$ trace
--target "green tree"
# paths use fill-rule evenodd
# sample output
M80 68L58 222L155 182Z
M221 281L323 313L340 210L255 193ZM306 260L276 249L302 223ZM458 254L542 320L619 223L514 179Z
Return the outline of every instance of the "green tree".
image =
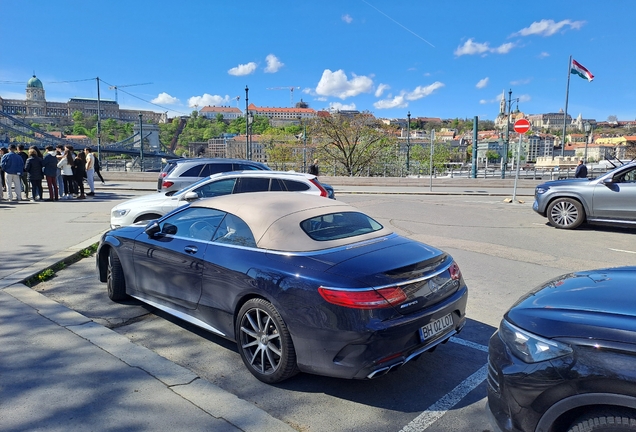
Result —
M314 142L322 143L317 146L321 153L341 164L349 176L359 175L367 168L372 165L376 158L379 158L392 151L396 148L397 138L387 126L377 123L374 118L366 113L362 113L357 115L351 116L336 114L315 119L308 124L308 134L314 138Z

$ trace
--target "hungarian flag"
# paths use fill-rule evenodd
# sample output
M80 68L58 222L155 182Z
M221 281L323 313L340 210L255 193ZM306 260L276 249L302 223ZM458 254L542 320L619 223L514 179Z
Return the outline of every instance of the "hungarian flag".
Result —
M572 60L571 69L571 73L579 75L582 78L587 79L589 83L590 82L594 79L594 77L588 69L587 69L582 65L573 59Z

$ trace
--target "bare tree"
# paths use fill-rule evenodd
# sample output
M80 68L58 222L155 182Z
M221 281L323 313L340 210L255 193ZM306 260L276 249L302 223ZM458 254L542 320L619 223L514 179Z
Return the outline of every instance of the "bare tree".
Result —
M349 176L357 176L373 163L375 159L395 149L397 144L397 137L388 126L378 123L374 117L368 113L349 115L337 113L328 116L319 118L314 120L307 131L313 138L321 153L341 164Z

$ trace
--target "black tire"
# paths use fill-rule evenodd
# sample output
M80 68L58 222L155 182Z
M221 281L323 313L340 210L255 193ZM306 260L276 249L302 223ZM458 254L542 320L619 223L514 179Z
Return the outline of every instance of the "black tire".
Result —
M585 415L576 420L572 426L568 430L568 432L632 432L636 431L636 412L628 410L622 411L613 410L605 412L596 412Z
M110 249L108 258L107 277L107 283L108 297L114 301L120 301L125 300L128 296L126 293L126 288L124 272L117 254L113 249Z
M297 374L296 354L290 334L282 318L274 306L264 299L251 299L245 303L239 312L236 324L236 334L238 350L244 363L250 372L260 381L270 384L281 382Z
M580 202L571 198L558 198L550 203L547 210L547 215L550 222L554 227L561 229L575 229L583 223L586 217L582 206Z

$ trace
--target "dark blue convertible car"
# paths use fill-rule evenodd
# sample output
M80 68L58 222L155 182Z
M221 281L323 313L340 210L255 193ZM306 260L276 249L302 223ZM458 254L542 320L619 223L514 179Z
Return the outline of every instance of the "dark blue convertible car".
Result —
M219 335L237 342L240 355L252 374L265 383L281 382L300 371L337 377L361 379L381 376L445 342L464 327L467 289L458 266L450 255L430 246L399 236L357 209L341 202L308 195L270 192L232 195L200 200L145 225L134 225L106 232L101 241L96 255L100 281L107 283L109 297L117 302L130 296Z

